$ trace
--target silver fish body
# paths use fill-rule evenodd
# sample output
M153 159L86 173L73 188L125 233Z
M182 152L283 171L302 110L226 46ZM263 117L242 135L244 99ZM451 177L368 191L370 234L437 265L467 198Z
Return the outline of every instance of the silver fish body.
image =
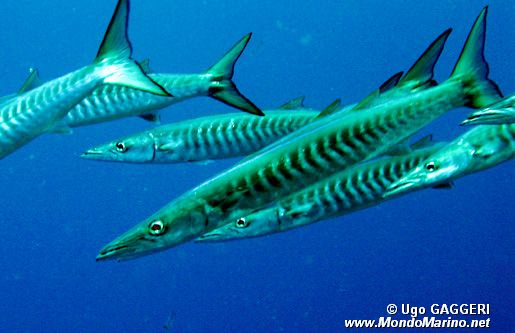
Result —
M4 157L37 136L51 129L55 122L66 115L69 110L102 83L104 78L95 73L93 68L87 67L51 81L29 92L11 99L0 106L0 158Z
M251 38L250 32L238 41L218 62L204 73L194 74L179 74L151 73L147 74L151 79L165 89L170 94L166 96L161 96L122 86L103 86L96 89L73 108L66 116L60 124L60 128L76 127L104 122L131 116L141 116L155 112L160 109L189 98L200 96L209 96L246 112L262 116L261 110L240 93L232 80L235 64Z
M265 111L265 116L261 117L239 113L202 117L162 126L110 142L88 150L80 157L96 160L138 163L169 163L206 161L225 158L244 156L256 151L309 123L318 115L319 111L304 108L295 110L277 110Z
M128 87L107 85L96 89L77 104L66 116L63 120L63 126L76 127L94 124L119 119L124 117L141 115L149 113L163 108L186 99L198 96L207 95L211 84L209 77L201 74L193 75L153 74L148 74L154 81L164 87L172 96L163 96L155 95Z
M244 216L249 212L258 209L336 172L382 154L391 146L405 139L449 110L459 106L467 105L482 106L499 97L495 84L487 79L488 68L483 56L483 51L486 23L486 7L477 18L450 79L436 86L368 108L345 112L345 116L319 125L298 135L291 133L289 142L282 142L270 149L265 148L263 153L259 153L187 192L105 246L97 256L97 260L131 258L166 249L188 241L220 227L232 219ZM449 32L448 30L436 40L441 47ZM432 70L424 81L431 80Z
M127 24L129 9L129 0L120 0L118 3L95 60L93 64L46 83L38 87L12 97L7 97L0 106L0 158L4 157L39 135L52 129L55 125L57 120L65 116L71 108L98 87L104 84L121 85L130 86L134 89L142 89L154 94L169 95L163 89L148 78L134 61L130 58L132 49L127 38Z

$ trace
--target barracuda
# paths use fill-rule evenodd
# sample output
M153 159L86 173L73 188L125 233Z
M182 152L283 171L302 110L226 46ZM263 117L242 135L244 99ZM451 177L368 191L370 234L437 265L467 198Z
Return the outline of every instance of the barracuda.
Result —
M343 215L378 204L384 201L382 196L392 183L400 179L444 145L439 143L429 147L417 149L405 155L385 158L364 164L357 165L347 170L337 173L306 188L282 199L268 208L258 210L235 220L198 238L196 242L215 242L263 236L284 231L303 226L333 217Z
M97 257L97 261L112 258L127 259L166 249L188 241L220 227L225 222L259 208L333 173L384 153L391 146L405 139L450 109L465 105L484 107L500 97L495 84L487 79L488 67L484 60L483 51L486 23L486 7L480 14L473 27L451 77L442 84L369 108L348 111L346 115L298 135L294 132L290 135L291 140L246 160L179 197L139 224L105 246ZM431 55L431 64L439 56L450 30L439 37L431 46L441 50ZM426 77L432 81L432 73Z
M134 89L140 89L155 94L165 96L169 94L161 87L146 76L131 58L131 48L126 32L129 9L129 1L120 0L114 13L95 60L93 64L46 83L36 88L6 99L0 106L0 158L4 157L39 135L52 129L56 121L65 116L70 109L96 88L104 84L111 86L116 85L128 86Z
M311 122L321 111L305 108L302 104L302 99L295 99L277 109L265 111L266 117L259 117L238 113L204 117L188 120L159 127L104 144L86 151L81 157L95 160L140 163L167 163L208 161L216 159L243 156L254 152L282 137Z
M441 184L448 184L458 178L498 165L515 157L515 124L510 125L483 125L473 128L430 156L416 168L391 185L385 193L384 198L395 195L401 192L404 193Z
M496 124L511 124L515 123L515 94L510 96L481 110L479 110L470 114L467 119L462 122L462 125Z
M70 132L70 128L114 120L131 116L140 116L145 119L154 121L160 117L155 111L192 97L201 96L209 96L231 106L246 112L257 115L262 115L262 111L248 99L240 93L232 80L235 64L251 38L250 32L239 41L223 56L219 62L203 73L197 74L177 74L147 73L149 77L169 92L172 96L160 96L147 93L143 91L120 86L103 86L96 89L73 108L56 128L57 132Z

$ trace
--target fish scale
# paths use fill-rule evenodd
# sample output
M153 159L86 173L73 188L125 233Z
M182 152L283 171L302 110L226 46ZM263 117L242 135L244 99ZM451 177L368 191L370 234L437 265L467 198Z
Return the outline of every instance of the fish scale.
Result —
M167 95L168 94L142 73L140 67L130 58L132 50L127 35L129 4L129 0L119 0L112 18L93 64L80 69L36 87L28 89L38 72L31 72L29 79L19 92L0 104L0 159L36 137L54 128L55 124L67 114L71 108L101 85L121 85L144 90L149 94Z
M200 237L197 241L218 241L259 236L287 230L332 217L352 212L414 190L437 185L442 182L448 182L453 179L491 167L515 157L515 125L483 125L470 130L448 144L441 143L427 148L420 149L408 155L373 161L339 173L285 198L268 208L251 213L242 218L245 223L244 228L233 222L212 231ZM395 185L406 180L413 181L412 175L429 175L424 166L429 162L444 171L441 176L432 181L413 183L419 185L390 192L390 188L399 188ZM451 168L453 161L459 163L457 167Z
M430 147L419 149L403 156L389 157L366 163L335 174L308 187L292 194L282 199L268 208L256 211L246 216L242 216L227 224L200 237L196 241L216 241L259 236L284 231L329 218L353 212L383 201L382 195L394 181L400 179L411 170L445 145L439 143ZM245 227L238 227L235 222L242 219L247 223Z
M397 98L384 100L378 105L368 102L375 94L370 95L353 109L342 114L336 112L308 125L307 129L292 133L261 153L256 154L178 197L147 218L106 245L97 256L97 260L130 258L169 248L186 242L226 224L236 218L272 203L325 177L382 154L392 146L404 140L451 109L463 106L483 107L498 99L501 94L494 82L488 79L488 66L484 57L487 7L478 16L465 43L463 50L449 79L435 86L433 79L433 68L450 30L446 31L438 37L398 84L402 86L406 82L421 88ZM290 165L298 175L294 178L288 176L285 165Z
M450 109L464 105L467 99L467 86L458 80L451 79L427 91L419 92L409 96L399 98L366 110L357 110L350 114L323 125L298 137L292 139L290 143L284 144L233 168L209 181L209 186L201 185L192 191L197 195L214 196L213 202L218 203L225 191L220 190L227 186L226 178L228 174L242 175L243 184L239 187L250 189L247 193L261 193L254 199L245 194L245 200L231 197L227 199L230 204L224 206L224 210L247 210L268 203L334 172L345 168L364 160L378 156L391 146L409 136ZM293 178L280 176L288 171L282 170L287 161L301 176ZM215 218L213 228L230 216L230 212L221 212L222 220ZM213 212L217 207L209 207L204 210ZM239 193L229 186L233 196Z
M441 149L430 156L423 163L390 186L384 197L388 197L402 193L406 193L432 186L450 186L454 179L495 166L515 157L515 124L511 125L480 125L466 132Z
M139 116L151 114L157 110L192 97L203 96L210 96L224 103L253 114L263 115L261 111L249 100L238 91L232 79L235 64L251 38L251 34L248 34L241 39L213 66L204 73L196 74L175 74L151 73L146 75L166 90L171 96L158 96L127 87L111 87L105 86L97 88L71 109L64 119L60 123L60 128L65 128L81 126L98 123L130 116Z
M489 106L486 108L476 111L470 114L467 119L462 122L462 125L490 124L510 124L515 123L515 94L506 97L502 100Z
M0 156L4 156L11 152L30 139L31 133L40 133L45 131L52 127L55 121L64 116L73 105L84 98L89 93L103 82L104 78L96 74L90 66L86 68L76 71L58 79L54 80L15 99L2 105L0 112L0 123L2 124L0 134Z
M201 75L194 75L196 81L191 78L186 79L182 78L169 79L166 74L149 74L150 77L174 96L174 97L153 95L142 91L121 86L109 87L106 86L98 88L74 107L66 116L63 121L68 127L75 127L87 125L140 114L144 114L167 106L181 101L187 98L203 95L207 95L210 85Z
M268 110L265 117L259 117L237 113L199 118L163 126L105 144L89 150L81 156L86 158L111 160L119 157L121 161L164 163L187 161L202 161L214 159L241 156L250 154L313 121L320 112L316 110L305 108L293 110ZM120 153L115 146L120 143L124 143L128 149ZM144 153L139 154L137 149L141 149Z

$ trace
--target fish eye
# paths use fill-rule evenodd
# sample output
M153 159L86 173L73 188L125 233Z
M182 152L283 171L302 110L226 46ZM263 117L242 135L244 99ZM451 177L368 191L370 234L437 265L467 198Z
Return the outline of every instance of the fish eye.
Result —
M428 162L427 164L426 162L425 168L428 172L432 172L438 169L436 164L433 162Z
M165 229L163 222L160 220L154 220L156 221L152 221L149 226L149 230L150 234L155 235L159 235L163 233Z
M127 149L126 145L122 142L117 142L115 145L117 151L119 152L123 152L127 151Z
M245 218L239 218L236 222L236 227L240 228L244 228L248 226L248 223Z

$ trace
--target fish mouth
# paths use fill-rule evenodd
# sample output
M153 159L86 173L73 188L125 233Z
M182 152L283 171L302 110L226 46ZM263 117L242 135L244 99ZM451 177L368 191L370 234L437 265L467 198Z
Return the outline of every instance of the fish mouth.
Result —
M398 182L392 184L383 194L383 198L390 197L394 195L397 195L405 192L412 188L416 187L416 185L420 182L417 180L411 180L407 179L407 180L398 181Z
M117 157L118 157L116 153L109 149L102 149L95 148L87 150L80 155L81 158L93 160L112 161L118 161Z
M96 257L96 261L104 261L108 260L115 259L119 261L125 259L129 259L135 251L135 249L131 248L127 245L122 245L110 246L108 245L102 249Z
M223 234L217 233L208 233L210 234L205 234L195 239L194 242L197 243L211 242L218 241L222 235Z
M483 110L476 112L470 114L465 120L460 123L461 126L464 126L480 124L502 124L504 119L505 113L503 110L489 109L491 110Z
M100 151L95 149L89 149L81 154L80 157L83 158L90 159L94 159L101 155L104 155L105 153L104 151Z

